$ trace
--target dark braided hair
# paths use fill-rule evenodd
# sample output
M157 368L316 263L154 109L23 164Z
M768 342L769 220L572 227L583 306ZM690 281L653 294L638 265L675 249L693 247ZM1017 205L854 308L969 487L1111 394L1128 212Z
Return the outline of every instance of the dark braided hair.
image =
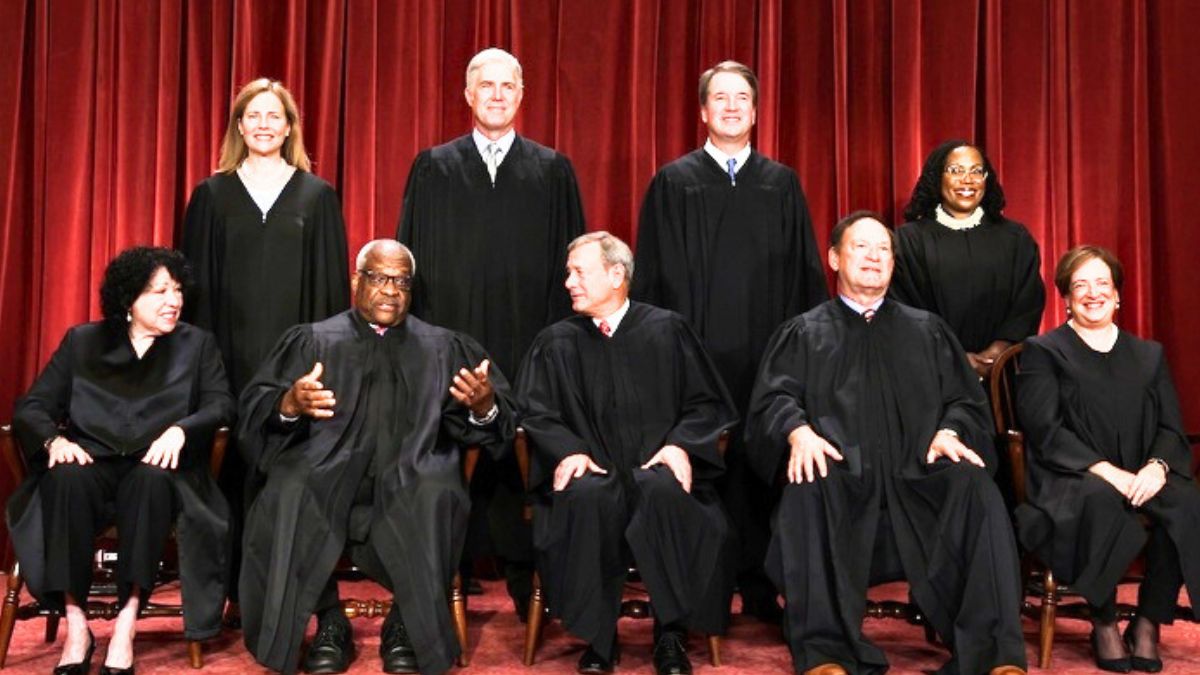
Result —
M935 215L935 207L941 203L941 185L948 155L958 147L973 147L980 153L987 176L985 183L985 192L980 204L987 216L992 219L999 219L1006 204L1004 194L995 170L984 153L979 147L961 139L951 139L937 146L926 158L920 175L914 187L909 201L904 210L904 216L907 221L914 221L924 218L933 219Z

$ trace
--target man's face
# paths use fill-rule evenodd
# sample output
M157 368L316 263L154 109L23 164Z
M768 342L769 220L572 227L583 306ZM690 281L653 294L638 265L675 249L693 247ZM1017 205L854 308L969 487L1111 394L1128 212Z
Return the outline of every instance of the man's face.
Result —
M701 109L701 118L707 126L711 138L716 142L722 142L736 145L743 145L748 142L752 127L756 121L756 109L751 88L749 82L739 74L731 72L718 72L709 82L706 102Z
M828 253L828 263L837 274L839 292L852 298L877 296L885 292L890 282L894 266L891 235L885 225L872 218L862 218L845 230L838 248L831 248Z
M522 100L523 92L517 82L514 70L508 65L501 62L490 62L485 64L474 74L471 82L464 92L468 104L473 110L476 127L489 138L499 138L513 128L514 120Z
M569 254L566 268L567 274L565 286L570 295L573 312L595 318L602 318L618 308L623 300L624 271L621 265L605 267L600 244L595 241L575 247Z
M402 322L406 315L411 299L412 270L409 258L400 249L380 251L376 248L368 255L362 268L354 273L351 279L351 286L356 308L364 319L381 326L395 326Z

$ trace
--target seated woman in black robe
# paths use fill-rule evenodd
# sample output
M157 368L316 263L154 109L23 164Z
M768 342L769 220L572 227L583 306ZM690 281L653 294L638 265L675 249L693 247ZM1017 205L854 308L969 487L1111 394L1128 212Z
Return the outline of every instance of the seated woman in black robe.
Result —
M151 587L172 525L178 526L186 636L196 641L219 633L227 564L228 506L209 474L209 450L214 430L231 421L234 408L216 342L209 333L178 321L190 273L182 254L162 248L139 247L124 251L108 265L100 293L104 320L72 327L29 391L15 406L14 429L32 472L8 503L7 520L28 589L44 604L64 610L68 631L56 674L87 674L95 645L85 611L91 582L94 538L112 521L119 538L116 572L119 610L101 673L132 673L135 621Z
M951 140L940 145L927 157L904 214L908 222L897 230L897 248L891 297L905 304L940 315L950 326L963 347L974 370L985 378L995 358L1013 343L1036 334L1045 302L1038 245L1023 226L1002 216L1006 201L997 174L981 150L962 140Z
M1093 626L1092 645L1097 667L1116 672L1156 672L1163 667L1158 653L1159 624L1173 622L1179 589L1185 581L1194 607L1200 595L1200 494L1190 474L1191 456L1182 425L1180 409L1161 346L1118 329L1113 317L1120 304L1122 266L1109 250L1082 245L1066 253L1058 264L1054 282L1068 305L1068 323L1025 344L1017 384L1017 413L1029 443L1027 482L1028 503L1017 509L1020 539L1027 548L1036 551L1053 572L1089 602ZM1137 615L1120 639L1115 604L1116 585L1144 547L1147 571L1139 590ZM1139 513L1151 521L1148 532L1139 518Z

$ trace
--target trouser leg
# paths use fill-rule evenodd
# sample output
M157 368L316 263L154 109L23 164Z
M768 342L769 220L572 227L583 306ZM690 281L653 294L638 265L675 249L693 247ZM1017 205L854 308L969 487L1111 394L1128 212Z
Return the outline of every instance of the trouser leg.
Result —
M1180 588L1184 582L1177 549L1164 526L1156 525L1151 528L1149 540L1145 552L1146 563L1145 577L1139 589L1138 604L1138 614L1160 624L1168 624L1173 622Z
M175 509L175 499L171 473L165 469L143 463L139 461L122 476L117 486L114 519L118 536L118 550L117 573L119 603L123 605L128 596L131 585L137 585L145 595L153 588L166 543L171 531Z
M95 538L105 527L105 505L114 491L119 472L113 460L99 460L87 465L60 464L48 470L40 480L38 488L43 511L45 558L45 591L53 598L62 593L70 593L81 605L86 602L92 579L92 564Z

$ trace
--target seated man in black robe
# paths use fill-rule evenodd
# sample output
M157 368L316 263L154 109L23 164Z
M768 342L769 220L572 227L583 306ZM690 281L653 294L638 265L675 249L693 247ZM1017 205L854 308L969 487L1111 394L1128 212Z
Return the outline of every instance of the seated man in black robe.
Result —
M521 369L518 385L523 407L523 424L535 446L530 485L535 494L534 541L548 606L570 632L589 642L577 668L584 673L611 672L617 657L616 628L630 554L648 591L656 620L654 660L657 673L691 673L685 649L687 629L720 635L727 625L732 582L727 546L731 528L711 481L724 470L717 443L722 431L736 423L736 413L714 366L687 322L674 312L627 300L634 262L628 245L604 231L579 236L568 248L566 284L576 316L551 325L538 335Z
M995 465L990 418L983 393L961 347L943 319L885 298L893 267L893 235L873 213L857 212L840 221L832 232L828 261L837 275L838 297L784 323L770 341L754 389L747 426L755 469L772 482L787 479L775 517L766 570L786 597L785 632L797 673L878 673L888 668L884 654L861 633L869 584L905 579L916 602L952 655L941 673L1023 673L1026 661L1019 612L1021 590L1015 539L1001 496L989 473Z
M308 672L345 672L354 654L351 632L330 574L347 546L354 564L393 592L393 605L383 627L380 650L385 672L439 673L449 669L460 651L446 597L464 540L469 503L460 468L460 450L471 443L503 448L514 433L504 378L473 339L407 316L414 264L409 249L392 240L377 240L362 247L351 283L355 307L320 323L299 325L286 332L241 396L240 440L250 466L266 478L247 513L241 579L243 628L247 647L262 665L291 673L296 668L306 624L315 612L320 626L303 665Z

